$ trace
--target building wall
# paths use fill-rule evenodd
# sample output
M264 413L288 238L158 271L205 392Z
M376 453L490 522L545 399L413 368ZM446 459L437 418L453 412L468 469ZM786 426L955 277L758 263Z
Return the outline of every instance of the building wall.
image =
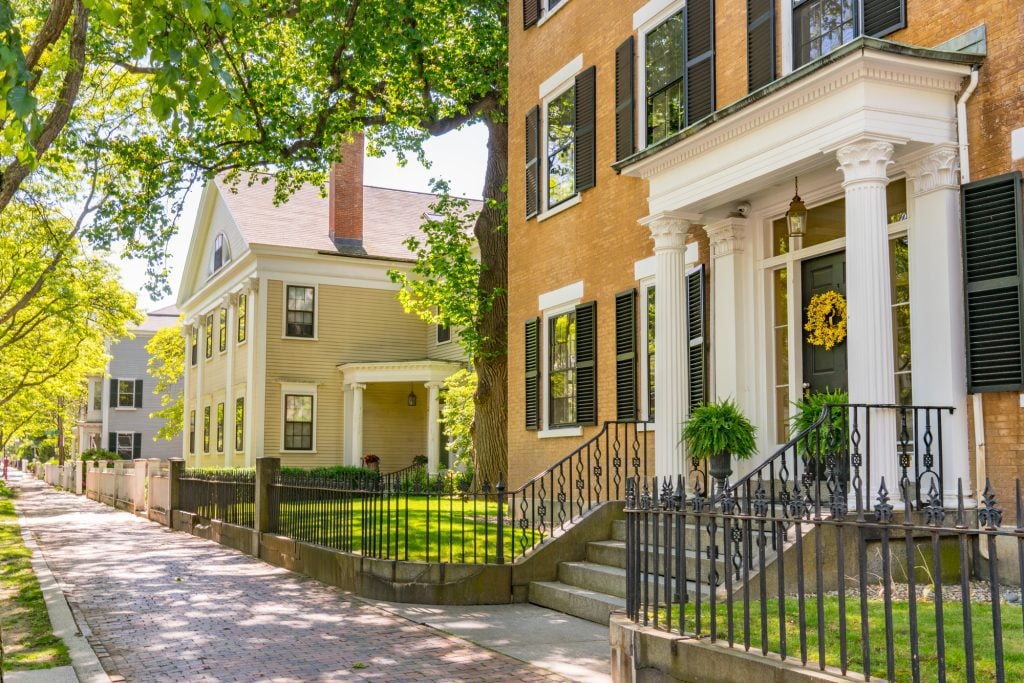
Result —
M101 447L108 448L108 432L138 432L142 434L141 458L162 458L179 457L181 452L181 435L169 441L164 439L154 441L154 437L163 423L160 418L149 418L150 414L161 408L160 397L153 393L156 382L147 372L149 355L145 348L153 333L135 332L135 339L123 338L110 349L111 356L108 373L104 405L108 415L106 432L101 435ZM130 379L143 381L142 408L110 408L109 379ZM180 391L182 386L179 382L175 390Z
M319 285L317 300L317 340L283 338L284 281L268 280L267 292L266 361L265 454L280 456L284 465L317 466L342 464L344 455L344 394L343 377L337 366L349 362L421 360L427 352L424 325L417 317L405 313L392 290ZM282 451L282 383L317 384L316 454L301 454ZM379 455L398 451L387 437ZM416 453L425 452L425 426L424 433L415 447ZM364 439L372 439L371 425L364 423ZM404 397L408 392L407 386L398 405L404 409ZM395 427L397 434L405 434L405 426ZM375 392L368 388L364 403ZM368 449L372 442L364 440L364 451ZM408 413L395 411L400 420ZM288 284L306 284L299 279Z
M509 195L509 415L510 484L516 486L570 452L598 429L585 427L582 436L546 439L524 429L524 374L523 323L538 314L538 295L583 280L583 301L598 301L599 422L614 418L614 294L635 285L633 263L652 254L649 234L636 221L647 214L647 182L616 175L610 166L615 159L614 49L633 32L633 13L646 4L640 0L567 0L545 23L526 30L522 29L522 3L510 2ZM908 27L886 37L890 40L932 48L986 22L988 56L982 68L979 87L968 106L971 171L974 180L1024 167L1010 159L1010 130L1024 126L1024 52L1020 49L1024 19L1024 8L1018 0L982 0L970 3L908 0ZM525 117L530 108L540 104L539 85L580 53L584 67L597 66L597 186L580 194L581 203L543 221L524 219ZM719 109L747 95L746 40L746 3L741 0L716 0L716 105ZM994 472L1024 476L1024 460L1018 457L1019 435L1024 434L1024 413L1017 393L987 396L985 402L989 468ZM776 3L777 75L783 66L782 1ZM707 245L701 244L701 261L707 262ZM692 230L690 240L699 240L704 233Z

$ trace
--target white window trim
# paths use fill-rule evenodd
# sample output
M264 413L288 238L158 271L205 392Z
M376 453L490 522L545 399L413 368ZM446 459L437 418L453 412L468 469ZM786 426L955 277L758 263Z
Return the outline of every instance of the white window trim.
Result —
M303 342L318 341L319 327L319 312L321 305L319 287L319 283L308 283L292 281L282 281L281 326L281 338L285 340L290 340ZM287 314L288 310L287 291L288 286L314 288L313 337L301 337L291 336L287 334Z
M129 449L129 453L127 457L121 456L123 460L133 460L134 448L134 432L115 432L115 452L120 456L120 449L119 442L122 435L128 436L131 442L131 445Z
M280 387L280 429L279 452L283 454L317 454L318 394L318 384L290 383L281 382ZM286 404L285 395L311 396L313 400L312 413L312 448L308 450L285 449L285 432Z
M90 380L89 413L96 413L102 412L103 406L103 386L104 382L103 378L94 378Z
M223 232L215 234L210 244L209 260L208 267L209 267L208 278L211 278L229 265L232 261L230 245L227 235ZM222 261L220 267L215 267L216 242L218 237L222 239Z
M116 393L117 397L117 404L113 409L119 411L140 410L134 406L136 397L135 394L137 378L132 378L118 377L116 380L118 384ZM120 403L120 382L126 381L131 383L133 400L131 406L122 406Z
M539 336L541 345L540 360L542 365L541 378L541 420L542 428L535 433L539 439L582 436L583 431L581 426L550 427L550 398L549 375L550 365L549 322L552 317L575 310L576 306L583 300L583 281L577 282L539 296L539 307L542 311L542 330Z
M583 69L583 57L581 53L543 82L538 89L541 100L540 111L540 139L538 164L540 192L540 209L536 220L540 222L580 203L580 194L578 189L574 196L548 209L548 107L550 102L562 95L570 88L575 87L575 78Z
M634 15L634 27L637 31L636 108L637 114L636 139L638 151L647 148L646 75L646 34L656 28L671 16L681 11L685 6L685 0L653 0ZM646 10L651 6L643 23L637 24L638 15Z
M561 9L571 1L569 0L561 0L553 9L549 9L549 4L550 0L541 0L541 16L536 25L539 27L545 23Z

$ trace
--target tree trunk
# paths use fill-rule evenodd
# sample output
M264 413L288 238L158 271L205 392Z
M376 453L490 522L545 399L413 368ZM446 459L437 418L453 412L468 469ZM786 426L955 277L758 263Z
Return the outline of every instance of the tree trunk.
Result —
M62 399L58 399L58 410L56 418L57 434L57 448L59 463L62 467L65 463L66 453L65 442L63 405L64 403Z
M482 341L477 357L473 359L478 378L478 386L474 397L475 415L472 428L477 486L487 482L494 487L499 481L506 482L508 469L507 442L507 268L507 245L506 198L508 134L504 111L482 117L489 130L488 154L483 194L485 204L475 224L474 233L480 248L482 268L479 283L480 296L485 299L495 292L492 305L480 315L477 330ZM493 116L499 116L500 122L494 122Z

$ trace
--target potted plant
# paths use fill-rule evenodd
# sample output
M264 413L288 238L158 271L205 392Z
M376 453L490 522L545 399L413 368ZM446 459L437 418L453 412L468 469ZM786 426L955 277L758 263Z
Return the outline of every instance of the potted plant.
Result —
M731 457L735 456L739 460L749 459L757 450L755 440L756 428L732 400L726 400L703 405L695 409L683 427L682 436L692 458L709 460L711 476L717 480L721 491L731 473Z
M808 441L802 440L797 443L797 452L805 458L805 464L811 472L818 476L817 460L826 458L830 447L834 446L841 451L847 443L849 438L846 410L832 410L827 422L822 424L818 430L818 438L810 437L816 447L811 454L807 453ZM841 390L828 390L808 394L793 404L795 409L790 419L790 428L791 438L795 438L802 433L810 430L821 417L826 407L844 405L848 403L848 392Z
M380 461L379 456L371 453L364 455L363 460L364 466L370 469L374 470L378 470Z

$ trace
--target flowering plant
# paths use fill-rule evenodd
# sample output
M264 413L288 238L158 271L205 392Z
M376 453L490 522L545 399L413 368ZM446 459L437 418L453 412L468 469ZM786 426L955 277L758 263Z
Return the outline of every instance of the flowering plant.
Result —
M364 455L363 459L363 463L367 465L379 463L380 458L376 455L371 453Z
M845 298L837 291L831 290L812 296L806 312L807 321L803 328L810 333L807 338L808 343L830 350L845 340L847 333L847 306Z

